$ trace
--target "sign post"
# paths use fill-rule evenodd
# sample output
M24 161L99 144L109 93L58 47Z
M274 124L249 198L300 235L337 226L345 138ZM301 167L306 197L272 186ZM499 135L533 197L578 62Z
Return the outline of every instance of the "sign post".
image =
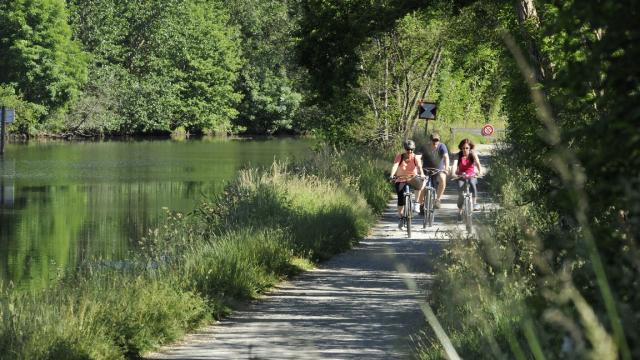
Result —
M15 118L15 109L7 109L3 105L1 109L0 128L0 155L4 155L4 149L6 133L6 123L12 123Z
M4 146L6 127L5 121L6 117L6 110L4 106L3 105L1 110L0 131L0 156L5 154L4 153Z
M428 126L429 120L436 120L437 108L437 104L434 102L429 102L421 100L419 101L418 116L419 119L425 119L425 136L428 135Z

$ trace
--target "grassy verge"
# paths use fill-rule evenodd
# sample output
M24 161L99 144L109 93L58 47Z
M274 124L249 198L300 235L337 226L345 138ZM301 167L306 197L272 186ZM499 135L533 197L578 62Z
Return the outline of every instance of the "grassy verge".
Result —
M554 256L550 248L544 249L542 239L565 240L578 237L576 230L564 224L556 212L545 210L544 205L526 199L523 194L531 193L535 186L531 174L525 169L513 170L513 163L509 163L508 157L498 154L492 161L492 192L502 206L480 231L477 238L458 238L450 242L436 264L436 277L431 304L457 352L462 358L483 359L506 358L510 359L581 358L616 359L618 352L610 330L603 323L606 319L598 301L587 302L586 296L593 296L592 290L577 288L575 279L590 275L586 261L580 255L581 247L565 250ZM445 357L444 349L435 337L432 329L428 328L417 337L417 357L421 359L440 359Z
M5 290L0 299L0 358L21 359L106 359L135 358L159 345L179 338L187 331L228 313L237 304L257 296L282 279L310 267L312 263L348 249L366 234L387 201L388 187L383 172L376 162L366 157L324 151L308 162L292 165L275 163L270 169L241 171L237 179L226 187L225 192L202 202L192 213L185 215L168 211L166 223L139 241L143 252L122 269L96 265L86 266L81 272L66 276L59 284L36 293L22 293Z
M501 207L480 230L478 238L460 237L449 243L436 265L437 273L431 301L437 316L459 354L463 358L486 359L520 357L513 354L527 354L526 358L532 354L522 349L523 334L519 325L527 317L526 302L532 295L536 278L534 270L535 256L539 254L536 242L532 241L528 229L535 228L543 232L554 223L553 215L536 208L532 203L526 203L519 196L522 186L530 186L525 182L515 180L525 179L527 174L519 173L517 179L507 163L501 162L498 155L492 162L492 191ZM422 359L439 359L445 356L443 348L429 328L418 339L418 357Z

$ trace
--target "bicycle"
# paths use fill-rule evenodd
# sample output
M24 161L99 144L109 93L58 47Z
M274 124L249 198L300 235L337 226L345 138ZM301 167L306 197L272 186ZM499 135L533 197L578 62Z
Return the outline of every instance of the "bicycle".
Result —
M403 189L404 205L402 219L401 217L402 222L402 226L406 228L408 238L411 238L411 234L412 230L411 229L412 217L414 202L412 194L411 186L405 182ZM393 183L398 177L394 177L390 179Z
M472 219L473 209L473 205L472 194L470 190L470 182L471 176L459 176L453 179L456 180L464 180L465 182L463 192L463 219L467 232L471 232L473 228Z
M433 223L435 215L435 208L434 206L436 198L436 189L433 182L432 177L444 171L440 169L430 168L425 168L426 180L426 185L424 189L425 193L425 198L423 208L423 228L426 228L427 224L429 227L433 226Z

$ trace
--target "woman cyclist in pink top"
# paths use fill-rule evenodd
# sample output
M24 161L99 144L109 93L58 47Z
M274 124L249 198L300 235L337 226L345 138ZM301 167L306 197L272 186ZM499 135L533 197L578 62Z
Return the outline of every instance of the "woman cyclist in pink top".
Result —
M455 171L455 175L466 178L469 178L473 201L473 209L477 211L480 207L477 203L477 176L481 176L482 172L482 168L478 156L473 150L475 146L469 139L463 139L458 146L460 151L452 166ZM464 179L458 179L457 183L458 187L458 195L457 206L459 210L458 219L460 222L462 219L463 195L463 191L465 183Z

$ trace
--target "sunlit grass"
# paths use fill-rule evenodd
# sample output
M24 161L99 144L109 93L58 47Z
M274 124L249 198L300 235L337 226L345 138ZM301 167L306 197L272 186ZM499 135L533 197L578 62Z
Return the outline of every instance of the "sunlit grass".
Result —
M141 253L122 266L97 261L83 266L80 272L71 272L56 285L44 290L29 292L7 290L0 297L0 358L21 359L104 359L135 358L161 344L178 339L187 331L228 313L239 303L257 297L283 279L313 268L315 262L348 249L366 234L375 220L375 213L385 204L389 189L381 168L361 155L354 175L346 177L340 169L348 169L353 158L330 152L316 157L316 162L296 165L277 163L264 170L247 169L240 172L236 180L229 184L223 193L203 202L189 215L166 210L167 216L164 226L149 231L139 242ZM333 164L324 168L312 164Z

